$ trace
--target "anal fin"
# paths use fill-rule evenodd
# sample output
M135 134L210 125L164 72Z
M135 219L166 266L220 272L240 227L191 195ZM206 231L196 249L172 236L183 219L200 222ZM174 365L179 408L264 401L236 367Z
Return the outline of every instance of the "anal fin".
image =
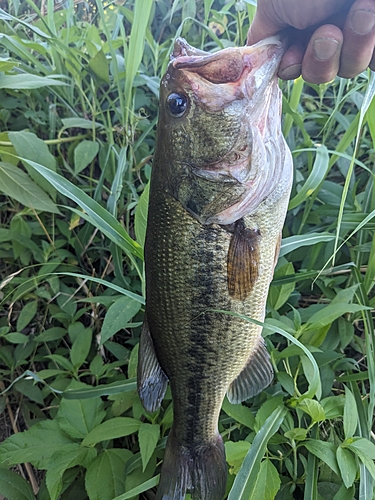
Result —
M244 221L240 218L235 224L234 232L229 246L227 264L227 273L228 289L229 295L235 299L243 301L248 297L252 290L259 275L259 262L260 258L259 251L259 242L261 237L259 231L245 227Z
M137 387L139 396L146 411L153 412L159 408L167 388L168 380L157 359L146 316L141 330L138 365L137 376Z
M273 369L270 361L270 357L266 348L262 337L259 337L259 342L242 371L235 380L231 383L227 392L228 400L233 404L238 404L256 395L268 386L271 382L273 378Z

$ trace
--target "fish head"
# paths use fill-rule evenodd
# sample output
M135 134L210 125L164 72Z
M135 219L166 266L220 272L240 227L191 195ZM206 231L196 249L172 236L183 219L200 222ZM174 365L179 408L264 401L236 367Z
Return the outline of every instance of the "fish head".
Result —
M163 175L166 187L174 197L180 201L187 211L202 223L212 223L229 224L255 208L266 195L267 189L263 184L269 184L275 173L265 165L268 161L265 143L269 141L270 134L280 135L281 96L278 86L277 71L285 46L279 37L271 37L252 46L224 49L212 54L195 49L182 39L177 39L168 68L161 82L160 103L156 157L164 157L163 170L159 175ZM250 190L252 202L244 201L249 198Z

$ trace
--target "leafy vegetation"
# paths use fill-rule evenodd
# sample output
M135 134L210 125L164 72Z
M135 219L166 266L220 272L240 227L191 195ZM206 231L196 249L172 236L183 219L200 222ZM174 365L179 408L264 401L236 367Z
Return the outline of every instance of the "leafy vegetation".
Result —
M145 414L135 390L137 347L144 308L143 248L147 208L147 190L154 144L159 79L165 68L175 35L185 36L191 45L208 50L243 44L255 8L251 1L197 0L135 0L103 3L10 1L1 3L0 24L0 439L0 493L10 500L68 500L153 499L167 436L173 417L169 392L159 412ZM375 151L375 79L365 72L353 81L338 80L323 86L307 85L300 79L284 84L284 131L295 158L295 179L279 262L269 296L264 333L276 372L274 385L241 406L224 402L220 423L228 460L228 499L368 500L374 498L375 465L374 424L375 388L375 343L372 313L375 303L374 177Z

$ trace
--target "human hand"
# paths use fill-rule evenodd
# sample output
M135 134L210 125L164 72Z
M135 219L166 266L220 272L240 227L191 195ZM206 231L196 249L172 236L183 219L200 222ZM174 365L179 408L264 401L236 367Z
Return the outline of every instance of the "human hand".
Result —
M253 44L264 38L280 33L287 33L290 44L282 59L278 74L281 79L295 79L301 74L306 81L313 83L324 83L332 80L337 75L348 79L357 75L368 67L375 71L375 0L310 0L305 2L301 0L258 0L258 6L254 20L249 30L247 44Z

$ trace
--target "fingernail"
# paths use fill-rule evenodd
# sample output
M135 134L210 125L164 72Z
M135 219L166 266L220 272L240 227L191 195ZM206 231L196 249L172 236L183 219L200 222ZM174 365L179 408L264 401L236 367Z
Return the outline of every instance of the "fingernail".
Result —
M330 59L335 53L339 45L337 41L331 38L319 38L314 41L313 48L314 53L316 58L321 61L326 61Z
M369 33L374 27L375 23L375 15L372 11L366 10L358 10L352 13L351 20L351 27L354 32L360 35L365 35Z
M281 69L280 69L278 74L280 78L285 80L294 79L299 77L301 73L301 64L294 64Z

